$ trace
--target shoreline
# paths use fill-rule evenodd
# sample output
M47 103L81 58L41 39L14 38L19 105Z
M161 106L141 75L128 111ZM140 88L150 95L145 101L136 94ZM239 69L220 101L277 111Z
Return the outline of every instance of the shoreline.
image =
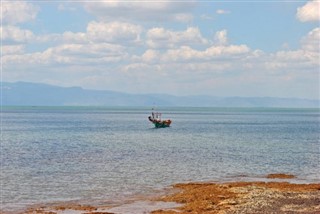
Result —
M175 209L178 211L166 210L157 210L150 213L155 214L172 214L199 213L208 214L221 213L228 214L253 213L257 214L274 213L280 214L291 213L300 213L311 214L320 213L320 183L304 184L300 184L271 180L267 182L258 181L252 182L239 181L241 182L215 183L187 183L173 185L182 191L175 194L163 197L159 200L171 202L173 201L184 205ZM266 177L272 179L290 179L295 177L292 175L278 174L271 174Z
M218 182L200 182L180 183L172 185L170 191L164 191L163 195L151 197L141 197L134 200L123 201L122 205L110 206L110 204L100 205L80 204L72 202L67 202L37 205L33 205L18 214L128 214L142 214L146 213L157 214L178 214L191 213L216 214L257 213L306 213L311 214L316 213L320 213L320 183L292 183L287 181L297 178L293 175L285 174L270 174L263 177L264 181L244 181L240 178L238 181ZM15 213L0 211L0 214Z

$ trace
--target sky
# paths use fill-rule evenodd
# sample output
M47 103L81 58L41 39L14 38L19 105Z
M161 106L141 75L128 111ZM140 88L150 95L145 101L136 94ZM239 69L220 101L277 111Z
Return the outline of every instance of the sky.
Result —
M131 93L156 93L178 95L198 95L260 97L289 97L313 99L320 99L320 57L319 53L320 33L320 1L261 1L238 1L234 0L218 1L174 0L132 1L117 0L107 1L46 1L42 0L27 1L1 0L1 82L15 82L20 81L42 83L68 87L79 86L86 89L109 90Z

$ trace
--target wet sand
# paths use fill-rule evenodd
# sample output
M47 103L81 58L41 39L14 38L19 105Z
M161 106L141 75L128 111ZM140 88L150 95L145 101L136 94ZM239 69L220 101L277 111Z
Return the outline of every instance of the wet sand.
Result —
M247 182L209 183L186 183L173 185L174 193L155 198L148 198L114 207L102 206L97 207L95 206L66 203L52 206L37 206L30 208L22 213L29 214L113 214L142 214L146 213L159 214L202 214L236 214L240 213L257 214L277 213L281 214L290 213L320 214L320 183L314 184L298 184L281 181L281 179L291 179L295 176L284 174L271 174L266 177L268 182Z

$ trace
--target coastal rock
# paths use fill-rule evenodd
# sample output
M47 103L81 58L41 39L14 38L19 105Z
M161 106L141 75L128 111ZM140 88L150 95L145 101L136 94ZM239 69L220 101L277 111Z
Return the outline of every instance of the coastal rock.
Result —
M272 179L291 179L295 178L295 176L290 174L277 173L275 174L271 174L267 175L267 177L265 178Z
M179 211L165 211L161 210L153 211L152 214L185 214L189 213L216 214L232 214L253 213L257 214L274 213L280 214L291 213L320 213L320 184L293 184L285 182L236 182L232 183L223 184L209 183L198 183L178 184L174 186L182 191L161 199L163 200L184 203L184 205L176 209Z

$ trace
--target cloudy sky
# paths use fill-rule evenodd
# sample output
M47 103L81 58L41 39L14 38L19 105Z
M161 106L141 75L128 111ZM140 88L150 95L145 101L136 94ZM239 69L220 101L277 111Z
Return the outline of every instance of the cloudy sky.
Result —
M319 81L320 1L191 1L170 1L166 0L142 1L58 1L3 1L1 3L1 41L2 81L10 82L23 81L45 83L63 86L80 86L88 89L111 90L134 93L164 93L179 95L250 96L294 97L319 99Z

